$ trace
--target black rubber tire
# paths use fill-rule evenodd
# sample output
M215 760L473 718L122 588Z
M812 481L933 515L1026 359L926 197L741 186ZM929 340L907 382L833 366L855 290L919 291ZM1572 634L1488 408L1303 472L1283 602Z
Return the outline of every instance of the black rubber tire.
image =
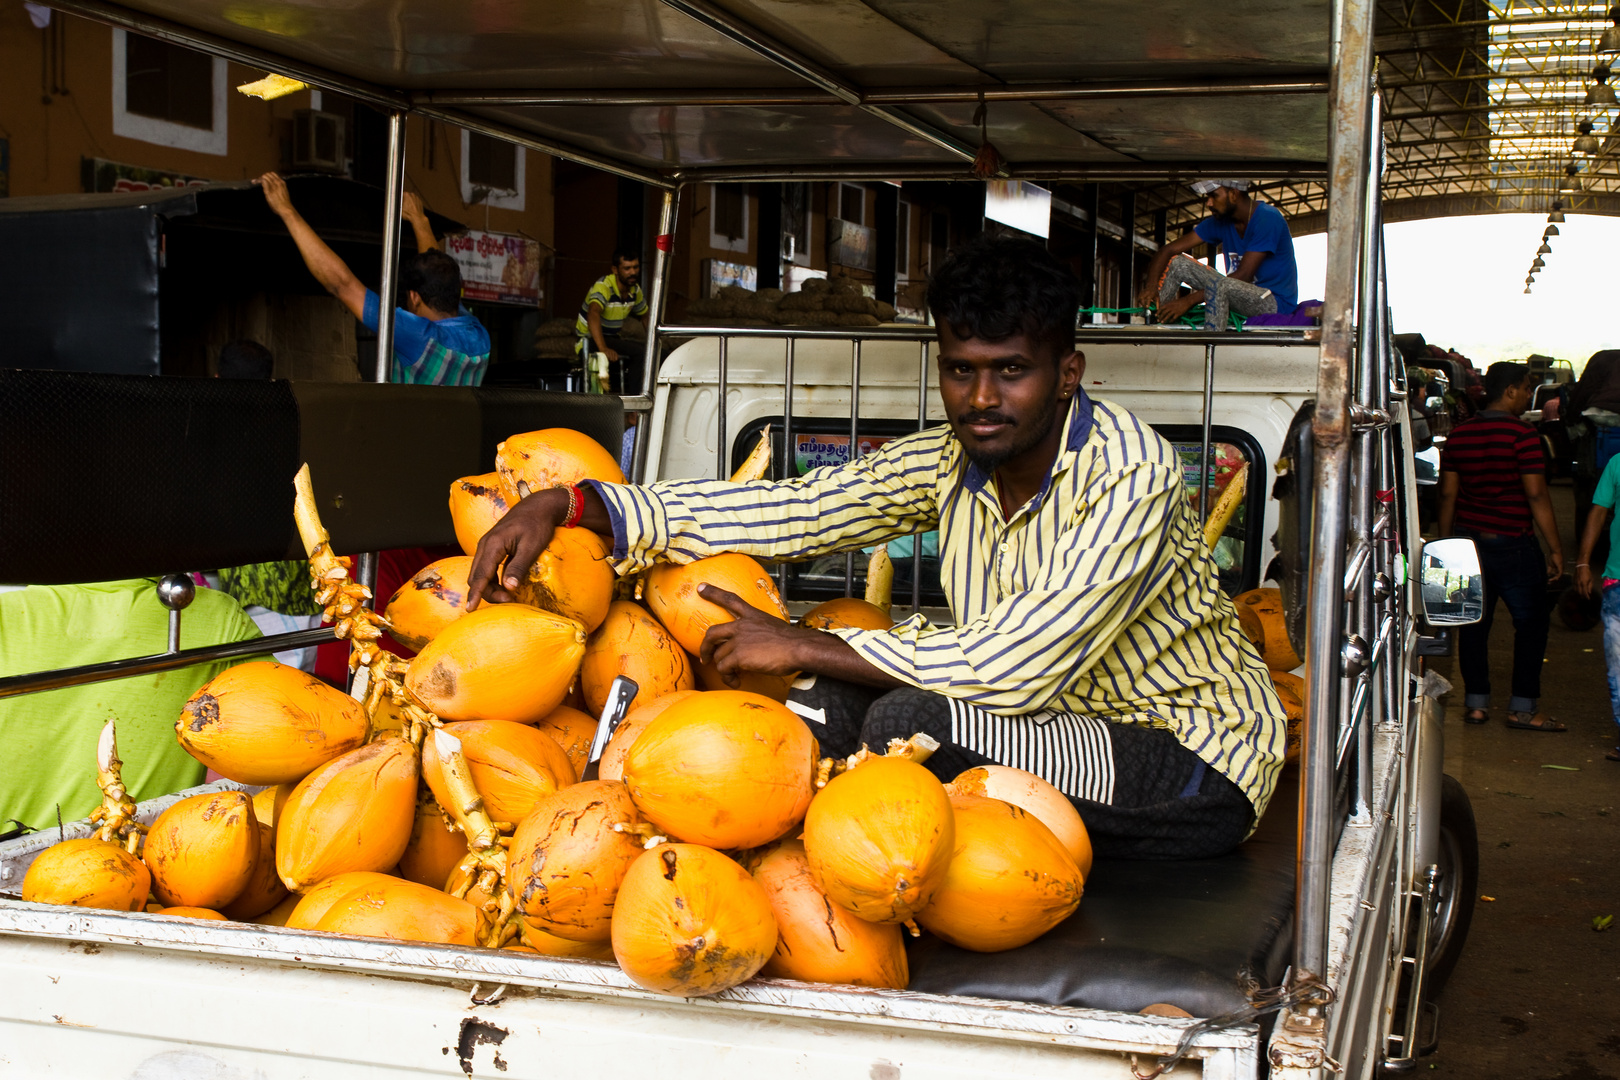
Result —
M1424 998L1431 1001L1438 997L1456 966L1466 942L1479 889L1479 853L1477 828L1469 797L1460 782L1448 774L1443 776L1441 797L1438 865L1440 869L1439 889L1441 898L1438 915L1432 928L1424 990Z

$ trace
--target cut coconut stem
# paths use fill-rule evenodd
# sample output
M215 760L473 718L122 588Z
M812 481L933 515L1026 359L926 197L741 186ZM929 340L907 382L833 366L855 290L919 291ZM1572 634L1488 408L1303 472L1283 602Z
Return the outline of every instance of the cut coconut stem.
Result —
M99 826L96 834L101 840L123 844L131 854L135 853L141 835L146 829L135 821L136 805L129 795L121 779L121 761L117 756L115 719L109 719L104 726L98 740L97 755L97 783L103 794L103 804L92 812L89 818L91 824Z
M890 614L892 603L892 589L895 573L894 564L888 553L886 545L879 545L871 554L867 568L865 600L883 612L886 617Z
M619 822L614 824L613 831L636 836L642 840L644 850L650 850L662 844L669 842L668 837L658 833L654 826L648 823L633 823Z
M731 483L748 483L762 479L766 474L770 466L772 451L769 425L766 424L749 456L730 478Z
M470 769L463 754L461 741L441 728L433 732L434 747L441 760L444 778L452 799L452 805L444 807L467 838L469 849L474 852L486 851L499 846L500 834L487 814L484 802L471 776Z

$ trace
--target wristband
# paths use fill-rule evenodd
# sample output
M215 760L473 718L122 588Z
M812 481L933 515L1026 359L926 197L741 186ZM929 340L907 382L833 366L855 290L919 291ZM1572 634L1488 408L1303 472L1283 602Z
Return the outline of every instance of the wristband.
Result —
M563 528L572 528L577 527L583 516L584 510L584 496L577 485L565 485L569 498L568 509L564 519L559 526Z

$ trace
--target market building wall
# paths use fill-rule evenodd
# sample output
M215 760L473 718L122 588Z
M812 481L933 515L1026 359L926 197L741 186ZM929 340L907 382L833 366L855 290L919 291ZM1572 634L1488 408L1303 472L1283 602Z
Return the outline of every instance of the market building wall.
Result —
M45 26L35 26L31 10L15 3L0 5L0 197L58 195L212 181L243 182L272 170L292 171L296 114L312 108L344 118L349 173L359 182L380 181L382 115L341 95L305 90L268 102L240 94L235 87L262 78L263 71L193 53L190 88L168 104L192 123L176 123L137 114L130 107L130 80L131 45L122 31L52 10ZM459 128L413 116L407 122L406 184L434 211L471 228L521 236L539 242L541 259L549 261L553 240L552 158L513 146L522 184L515 196L485 196L466 180L468 135ZM277 370L279 377L357 379L356 324L334 299L291 286L286 294L259 293L233 310L214 312L207 339L233 335L262 337L286 361ZM522 358L532 351L532 326L544 310L527 315L489 305L498 348ZM550 304L549 267L541 274L542 310ZM202 374L188 358L185 374Z

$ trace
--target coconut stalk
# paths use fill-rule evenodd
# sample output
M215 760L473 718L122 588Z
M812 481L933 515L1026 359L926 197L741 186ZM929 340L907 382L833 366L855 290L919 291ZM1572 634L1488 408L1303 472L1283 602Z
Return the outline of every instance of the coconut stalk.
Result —
M102 840L120 844L134 855L146 828L135 821L136 804L129 795L121 780L121 760L117 757L115 719L108 719L98 739L97 760L97 783L103 794L103 803L92 811L88 818L90 825L97 826L96 836Z
M864 745L855 753L845 758L824 758L819 761L815 783L818 790L824 787L832 778L858 766L864 761L880 756L906 758L921 765L938 750L941 744L935 739L925 733L918 732L905 741L897 738L889 741L883 755L876 754Z
M441 727L432 733L435 750L442 760L444 780L451 794L452 806L440 805L452 823L467 839L469 852L456 867L462 883L450 893L463 900L475 886L492 897L481 906L477 935L480 945L496 949L515 939L519 929L514 898L504 885L508 867L508 851L513 825L497 825L490 818L463 754L460 740ZM451 879L457 879L458 873L452 872Z
M456 895L463 899L474 882L499 898L480 910L479 943L497 948L516 936L515 905L504 886L512 824L492 822L474 783L459 740L442 729L442 720L413 697L403 683L409 664L375 644L389 624L382 616L364 605L372 592L351 577L352 559L332 553L329 534L321 523L307 462L295 476L295 519L310 564L312 585L337 638L351 641L350 667L356 674L356 687L365 679L362 701L376 734L378 713L384 700L395 706L404 724L403 733L419 756L424 739L432 733L455 804L439 806L453 826L467 837L469 852L460 867L468 871L466 883Z

